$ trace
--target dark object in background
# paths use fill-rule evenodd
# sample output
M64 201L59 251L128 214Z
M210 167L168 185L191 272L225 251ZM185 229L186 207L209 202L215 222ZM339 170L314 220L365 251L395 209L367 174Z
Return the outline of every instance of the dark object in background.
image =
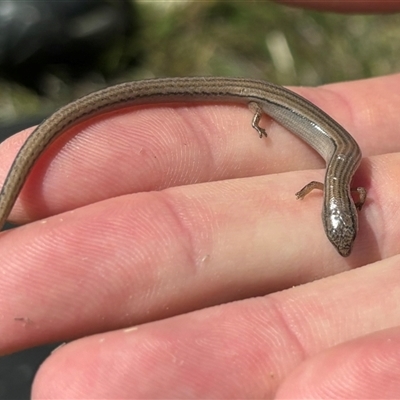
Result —
M94 68L102 70L99 60L104 53L116 45L120 46L126 44L129 37L135 30L135 11L131 0L82 0L52 1L34 0L23 2L12 0L0 0L0 73L5 77L16 81L41 93L40 81L42 76L46 70L61 69L62 73L66 73L74 77L78 77Z
M53 344L34 348L6 356L0 358L0 400L19 400L30 399L31 389L32 383L37 370L42 363L58 345Z
M11 122L7 124L0 123L0 143L5 140L9 137L27 128L40 124L44 119L48 117L48 115L38 115L33 117L28 117Z

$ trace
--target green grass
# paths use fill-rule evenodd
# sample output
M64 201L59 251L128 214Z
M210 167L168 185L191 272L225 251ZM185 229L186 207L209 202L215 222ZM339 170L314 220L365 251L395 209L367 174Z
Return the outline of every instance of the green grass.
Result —
M13 83L0 81L0 121L24 116L49 110L67 102L80 95L106 85L122 81L152 77L210 75L238 76L262 79L285 85L311 85L383 75L398 71L400 66L400 16L396 14L388 15L349 15L315 12L295 9L265 1L196 1L137 1L140 29L124 51L120 45L110 51L99 68L108 78L96 84L90 77L81 82L70 82L68 78L53 76L47 78L53 83L55 79L61 90L44 99ZM125 68L133 58L140 60L135 66Z

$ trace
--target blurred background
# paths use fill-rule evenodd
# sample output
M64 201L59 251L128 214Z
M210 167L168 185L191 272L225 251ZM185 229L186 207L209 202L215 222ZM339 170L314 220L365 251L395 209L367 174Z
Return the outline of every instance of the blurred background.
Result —
M84 94L120 82L154 77L207 75L212 76L236 76L267 80L284 85L312 85L384 75L396 72L400 69L400 14L368 15L349 15L302 10L264 1L162 1L104 0L34 1L0 0L0 140L24 128L37 124L57 108ZM28 399L33 378L38 367L56 345L49 345L0 358L0 399Z

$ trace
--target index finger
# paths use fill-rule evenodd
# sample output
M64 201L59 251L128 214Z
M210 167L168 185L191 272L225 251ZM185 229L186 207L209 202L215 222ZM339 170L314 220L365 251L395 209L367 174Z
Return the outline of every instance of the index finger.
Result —
M251 127L251 114L244 106L214 105L143 107L134 110L130 109L100 116L72 128L42 156L34 168L22 193L23 204L18 204L13 218L18 222L41 218L108 198L129 193L154 190L200 182L213 181L294 170L322 167L324 162L311 148L299 139L289 134L280 134L283 128L267 119L263 122L271 137L261 142ZM296 90L328 112L350 131L359 143L364 155L378 154L396 151L400 146L400 140L393 127L398 125L395 95L391 89L399 79L399 75L389 77L327 86L316 89L298 89ZM3 162L0 176L4 176L18 148L26 137L27 133L12 139L0 148L0 155ZM378 95L381 101L377 103L373 100ZM371 135L379 129L380 135ZM124 179L115 179L123 174Z

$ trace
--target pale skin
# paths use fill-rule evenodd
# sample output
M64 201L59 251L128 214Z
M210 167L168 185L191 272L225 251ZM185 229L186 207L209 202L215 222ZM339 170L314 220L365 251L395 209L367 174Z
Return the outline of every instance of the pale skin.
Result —
M52 341L73 341L53 353L40 368L33 387L33 398L395 398L400 396L400 248L399 177L400 169L399 98L400 74L368 80L294 90L321 107L351 132L359 144L365 157L353 182L368 189L368 198L360 215L360 230L350 258L341 258L325 237L320 216L323 198L318 190L299 202L294 195L307 182L324 178L323 161L312 149L265 116L261 122L270 136L261 140L250 125L252 114L246 107L227 105L191 105L136 108L102 116L77 127L47 152L33 171L11 215L15 222L33 222L0 236L0 310L2 331L0 349L3 354ZM12 160L30 129L0 145L0 181L4 178Z

